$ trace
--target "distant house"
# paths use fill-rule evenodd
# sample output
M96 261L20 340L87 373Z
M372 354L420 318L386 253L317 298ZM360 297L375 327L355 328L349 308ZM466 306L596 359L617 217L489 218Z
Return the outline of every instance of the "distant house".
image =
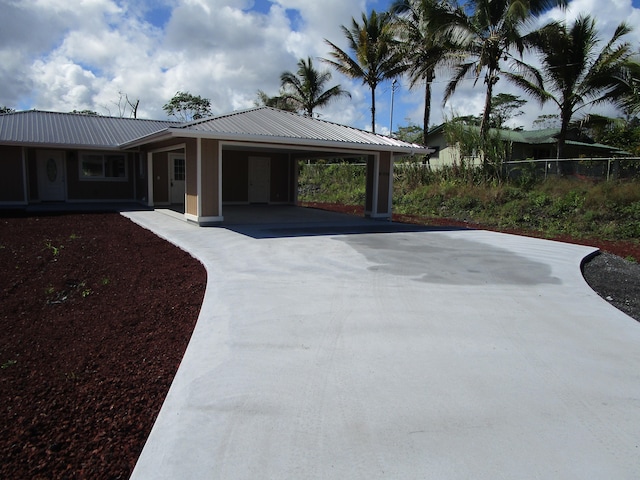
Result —
M349 127L267 107L259 107L183 124L172 122L35 111L0 114L0 205L25 205L47 202L140 202L151 207L174 204L181 206L186 219L203 224L223 221L224 204L293 204L297 203L298 159L337 157L361 157L367 166L365 212L368 217L390 218L394 157L431 152L427 148Z
M497 133L508 146L507 150L510 154L507 160L546 159L552 159L556 158L557 135L559 134L559 129L552 128L540 130L523 131L500 129L491 129L492 134ZM580 133L577 129L573 129L569 133L565 148L567 158L606 158L624 156L628 156L629 154L615 147L597 143L585 135ZM448 145L445 134L445 123L430 130L429 135L429 144L435 151L430 157L430 165L434 167L459 163L461 158L459 149L457 145ZM476 154L463 159L473 164L480 164L479 151ZM480 129L470 125L469 129Z

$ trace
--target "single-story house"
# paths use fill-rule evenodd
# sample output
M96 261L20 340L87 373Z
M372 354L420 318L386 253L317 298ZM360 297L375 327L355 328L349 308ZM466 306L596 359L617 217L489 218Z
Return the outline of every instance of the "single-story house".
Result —
M203 225L223 221L223 206L234 204L297 204L298 160L303 159L341 157L360 157L367 164L365 214L377 218L390 218L394 159L401 156L430 153L430 149L373 133L268 107L260 107L185 123L37 111L16 112L0 115L0 160L3 170L0 180L0 205L27 205L44 202L140 202L151 207L175 204L182 205L186 219Z
M560 132L560 128L550 128L546 129L526 131L522 130L491 129L491 133L498 134L508 147L509 157L505 160L512 161L534 159L555 159L557 155L557 136ZM630 154L612 146L597 143L587 136L580 133L578 129L570 129L565 145L566 158L608 158L625 156ZM434 167L461 163L460 151L457 145L449 145L445 133L445 123L431 129L428 136L429 140L429 146L435 150L430 157L430 165ZM474 164L480 164L479 152L474 156L464 158ZM469 126L470 129L476 129L479 133L479 127Z

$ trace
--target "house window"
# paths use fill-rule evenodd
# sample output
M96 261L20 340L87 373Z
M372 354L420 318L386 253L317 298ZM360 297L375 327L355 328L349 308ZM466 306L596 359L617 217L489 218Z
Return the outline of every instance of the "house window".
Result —
M185 160L182 158L175 158L174 161L174 180L179 181L184 181L185 179Z
M79 164L80 174L80 180L127 180L127 164L125 154L82 153Z

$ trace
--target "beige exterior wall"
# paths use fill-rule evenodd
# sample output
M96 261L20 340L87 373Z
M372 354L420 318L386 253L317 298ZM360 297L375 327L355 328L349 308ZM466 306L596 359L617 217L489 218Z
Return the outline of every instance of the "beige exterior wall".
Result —
M219 155L219 143L217 140L201 139L201 172L202 176L201 183L201 204L202 210L198 215L202 217L216 217L221 215L220 206L220 171L219 164L220 160Z
M382 152L379 157L378 184L377 215L391 214L390 207L391 203L390 199L391 191L390 180L392 169L392 158L390 152Z
M197 184L198 180L197 175L198 170L197 165L197 141L194 139L189 139L185 141L186 148L185 153L185 213L196 216L198 215L198 188Z

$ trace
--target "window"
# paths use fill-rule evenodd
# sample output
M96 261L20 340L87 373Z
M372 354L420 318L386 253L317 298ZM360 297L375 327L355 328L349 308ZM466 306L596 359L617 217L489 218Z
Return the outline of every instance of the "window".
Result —
M83 153L79 162L80 176L80 180L127 180L127 164L125 154L112 154L90 153Z
M175 158L174 161L174 180L177 181L184 181L185 179L185 162L184 158Z

